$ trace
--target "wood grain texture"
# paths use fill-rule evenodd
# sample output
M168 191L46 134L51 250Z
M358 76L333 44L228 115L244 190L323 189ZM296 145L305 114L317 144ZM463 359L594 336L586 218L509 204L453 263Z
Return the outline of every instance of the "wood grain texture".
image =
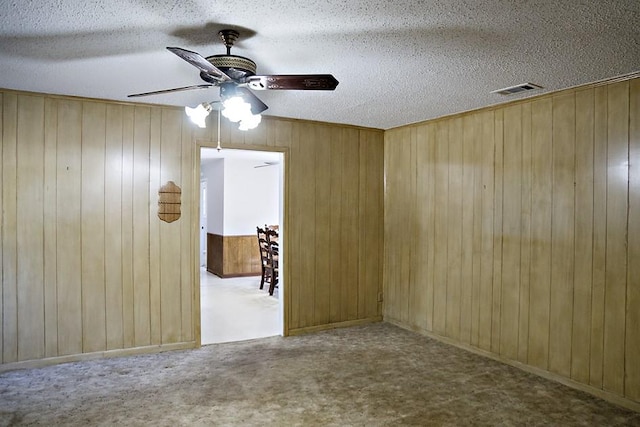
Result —
M629 174L629 81L612 84L608 89L607 152L607 177L606 248L604 348L603 359L603 389L623 395L625 375L625 318L627 277L627 253Z
M589 353L591 334L591 315L593 248L593 188L594 178L593 174L594 150L593 124L594 120L594 89L576 92L575 182L575 243L574 254L575 264L574 287L574 300L572 346L571 377L582 383L589 383Z
M2 269L2 315L3 363L17 362L18 358L18 315L17 292L17 265L18 261L17 240L17 149L18 99L17 94L7 93L3 95L2 164L3 201L2 212L2 242L3 250Z
M45 357L44 275L44 223L43 216L44 206L43 202L44 192L44 98L22 94L18 97L17 146L17 202L16 206L17 218L16 224L17 244L17 286L18 360L27 360ZM21 141L29 141L28 145Z
M458 344L490 352L496 357L547 371L551 375L638 402L640 392L638 340L640 303L636 266L640 265L638 208L639 175L634 167L638 157L639 79L573 89L410 126L392 129L385 133L385 318L409 327L440 336ZM407 237L408 218L419 218L413 238L417 256L408 268L397 259L402 256L403 244L397 236ZM401 176L416 167L419 179L415 195L402 185ZM415 128L417 156L403 156L400 149ZM431 271L425 271L425 240L434 240L434 261ZM429 155L430 134L421 129L435 128L433 157ZM433 235L420 221L433 217ZM415 286L433 274L433 287ZM423 178L432 171L433 194ZM480 150L467 150L477 137ZM466 172L474 167L480 168L471 175ZM433 297L433 305L423 303ZM419 319L434 319L431 324Z
M629 147L629 204L628 225L627 282L626 309L625 366L625 387L624 394L633 400L640 401L640 365L637 358L640 353L640 309L640 265L637 261L640 257L640 172L639 168L640 164L640 79L630 82Z
M552 176L553 194L552 198L551 259L550 327L549 346L549 370L564 376L570 376L571 356L571 342L573 319L574 242L574 221L575 145L575 98L573 93L553 98L553 114L552 131L553 145L552 152L553 172Z
M198 141L211 141L215 128L195 129L178 108L119 103L1 90L0 129L2 144L0 171L2 298L0 309L2 336L0 351L2 363L9 364L48 358L64 361L87 352L102 354L187 344L192 347L199 338L199 298L197 256L198 195L194 195ZM380 319L383 264L383 131L295 120L266 118L256 132L242 132L224 123L222 139L249 149L273 149L286 153L285 235L283 259L288 261L280 276L289 286L283 293L286 302L285 331L349 324L353 321ZM182 188L181 218L173 223L160 222L157 215L158 188L170 179ZM246 236L227 253L238 255L232 269L246 271L242 263L249 260L253 274L260 273L255 236Z

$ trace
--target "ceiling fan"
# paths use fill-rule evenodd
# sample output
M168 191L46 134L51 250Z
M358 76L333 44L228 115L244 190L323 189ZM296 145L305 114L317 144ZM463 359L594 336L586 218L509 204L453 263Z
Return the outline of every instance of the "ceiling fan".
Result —
M226 48L226 54L214 55L205 58L198 53L177 47L167 47L167 49L200 70L200 77L208 83L128 95L128 97L140 97L189 90L209 88L215 86L220 87L220 96L222 100L237 96L241 97L251 105L251 113L255 115L260 114L268 108L262 101L249 90L334 90L339 82L330 74L282 75L256 75L256 63L248 58L231 54L231 48L239 36L239 32L231 29L225 29L218 32Z
M255 168L260 168L274 166L280 164L278 161L264 161L263 164L257 165L253 167Z

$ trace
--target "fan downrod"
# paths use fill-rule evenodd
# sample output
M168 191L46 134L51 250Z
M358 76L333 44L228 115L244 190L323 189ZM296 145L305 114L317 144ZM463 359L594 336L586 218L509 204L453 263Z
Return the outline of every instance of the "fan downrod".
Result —
M218 34L226 47L227 51L227 55L230 55L230 51L235 42L239 36L239 32L231 29L224 29L220 31L219 30Z

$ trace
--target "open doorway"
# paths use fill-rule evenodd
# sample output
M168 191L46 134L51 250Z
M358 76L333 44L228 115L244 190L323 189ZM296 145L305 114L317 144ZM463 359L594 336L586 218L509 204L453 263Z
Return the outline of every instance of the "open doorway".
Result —
M281 275L273 295L269 294L267 285L260 289L261 277L261 264L256 227L277 225L280 235L285 232L282 226L284 199L284 153L235 149L225 149L221 151L211 148L201 147L200 166L200 252L201 256L200 279L200 316L202 345L251 339L283 334L283 279ZM282 261L279 267L282 272Z

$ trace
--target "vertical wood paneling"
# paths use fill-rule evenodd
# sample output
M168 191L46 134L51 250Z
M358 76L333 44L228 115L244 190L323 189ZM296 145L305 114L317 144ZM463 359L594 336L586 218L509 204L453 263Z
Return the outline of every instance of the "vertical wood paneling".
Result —
M470 344L479 347L479 341L482 273L483 239L483 169L482 159L483 157L483 126L482 115L478 114L474 116L474 126L472 138L473 150L472 148L471 159L473 166L473 225L472 248L471 306L470 310L471 314L471 331Z
M82 224L81 228L82 268L82 296L83 352L91 352L106 350L106 314L105 269L105 159L106 111L105 104L93 102L84 102L82 120L82 165L81 206Z
M360 133L359 155L360 165L359 196L359 264L358 287L358 314L360 318L371 318L379 315L378 306L378 293L382 291L381 283L382 265L381 253L382 249L380 236L383 232L382 216L373 214L373 212L383 212L382 184L383 162L383 152L380 148L379 133L363 129Z
M149 183L150 171L149 167L150 147L150 108L137 106L134 113L133 182L133 277L134 293L133 297L134 305L134 346L142 346L151 344L150 307L150 280L149 271L150 267L149 252Z
M58 188L56 205L57 219L57 275L58 347L59 355L77 354L82 352L83 323L82 318L82 271L81 218L82 136L82 102L62 100L58 104L58 119L57 138L59 142L57 152L57 178L56 187Z
M629 81L612 84L608 89L607 182L606 264L605 303L603 388L621 395L624 391L625 341L625 313L626 301L627 257L627 233L629 161Z
M462 215L461 246L462 257L461 262L460 297L460 341L466 344L471 344L473 306L472 301L474 281L473 273L474 251L474 216L476 212L477 201L474 194L475 190L474 181L476 168L474 164L475 140L478 132L477 123L478 115L463 117L462 154L462 189L460 210Z
M331 302L331 288L327 282L327 275L331 270L331 259L327 251L331 243L331 214L330 210L331 190L330 182L331 164L331 131L325 127L320 127L316 134L317 138L326 142L317 145L316 156L317 172L315 176L316 196L316 229L315 252L322 255L318 256L316 262L315 283L324 285L315 285L315 296L316 306L314 324L326 324L330 322Z
M43 277L44 295L45 357L53 357L58 355L57 302L57 284L56 280L57 274L57 223L56 198L57 188L56 184L57 162L57 128L58 124L57 107L57 101L52 99L45 99L44 150L44 193L43 197L44 243L44 272Z
M522 107L522 162L521 185L521 216L520 239L520 279L518 348L518 360L523 363L527 363L528 359L529 324L530 291L531 233L532 195L532 154L531 131L531 103L524 103Z
M521 214L522 192L521 184L522 164L522 118L521 105L518 104L504 109L504 156L503 179L502 258L501 318L500 339L500 354L511 359L517 359L518 348L520 283L521 239Z
M482 155L480 160L482 169L482 218L480 274L478 344L481 349L489 350L491 346L493 290L493 251L494 207L493 203L494 185L494 156L495 144L494 131L495 125L493 111L481 113L480 118L482 129Z
M341 321L342 304L341 293L341 267L343 259L342 252L341 223L342 201L342 197L331 197L330 201L329 222L332 238L327 249L327 257L330 262L328 274L329 280L328 286L330 295L329 322L337 322ZM342 162L334 162L330 164L330 173L328 185L330 189L330 193L334 195L341 194L341 190L344 180ZM333 129L331 133L330 146L330 150L334 158L342 158L344 151L344 145L342 141L342 131L339 129Z
M591 326L590 355L590 384L595 387L602 388L603 372L605 297L606 226L607 198L607 120L608 110L607 103L608 86L601 86L594 89L594 175L593 232L592 299Z
M192 200L192 186L196 185L193 181L192 165L196 162L193 155L191 127L187 116L183 115L178 118L181 122L181 175L180 180L182 184L181 207L182 218L180 222L180 270L181 330L181 341L185 342L194 341L193 319L199 314L199 310L195 310L194 303L194 296L192 271L192 260L196 255L193 251L193 245L191 239L191 224L199 224L199 207L194 199ZM197 305L199 308L199 297Z
M396 302L396 297L398 288L400 269L398 265L398 256L400 249L398 245L402 228L398 226L398 222L401 218L398 199L402 193L399 186L402 168L400 162L400 155L402 148L401 135L394 131L385 133L385 193L384 202L385 206L384 237L384 266L384 284L388 287L384 288L384 313L387 318L399 319L398 311L401 305Z
M2 147L0 167L1 205L0 260L2 264L1 347L2 363L158 345L186 343L199 339L197 325L199 294L194 287L195 257L193 234L198 219L192 198L195 140L211 138L215 131L194 129L179 108L142 106L2 91L0 97ZM242 133L226 124L223 134L236 143L288 148L285 215L287 261L293 261L283 275L287 280L286 331L379 316L382 308L377 295L382 290L384 132L347 126L268 118L255 133ZM170 179L182 187L182 217L169 225L157 219L158 188ZM406 249L412 245L406 237L403 244Z
M531 137L532 145L532 171L531 258L529 326L528 363L542 369L547 369L548 365L549 349L550 283L551 277L551 234L552 176L552 130L551 126L552 118L552 102L549 98L532 101L532 133Z
M122 198L123 176L123 125L122 106L114 105L107 105L106 114L105 197L105 260L106 326L106 349L124 348L123 301L123 273L122 264L123 232L122 228L123 208Z
M121 184L122 188L121 195L121 225L122 231L121 242L122 246L121 250L122 260L121 266L122 270L122 291L123 305L122 309L123 323L123 348L133 347L135 342L134 295L133 246L133 189L134 163L134 117L135 109L131 106L124 106L122 114L122 173Z
M17 189L15 184L17 179L17 136L18 106L17 95L8 93L3 95L2 162L2 181L3 185L2 194L3 207L2 212L2 244L3 250L2 269L2 311L3 363L14 362L18 360L18 316L17 293L17 236L16 232L17 226Z
M427 259L420 264L426 268L422 276L426 284L425 287L426 295L425 302L427 311L425 314L426 319L425 327L428 331L433 329L434 285L435 255L436 251L435 242L435 217L434 210L430 208L435 202L435 177L436 169L435 164L436 137L435 135L436 129L435 125L432 124L419 128L425 131L423 135L419 130L418 137L418 141L422 141L426 139L425 144L419 144L424 147L423 156L419 156L422 160L420 169L422 172L419 176L419 181L425 188L420 194L421 200L425 200L426 204L418 203L418 213L420 218L426 229L425 239L421 239L424 253Z
M300 147L302 142L300 129L301 125L299 122L293 122L291 128L290 169L292 178L289 181L289 186L288 195L291 202L289 214L290 221L289 228L292 238L288 240L290 244L289 253L291 283L301 283L301 277L302 271L301 267L302 247L302 231L303 221L301 215L303 191L301 187L302 180L293 178L302 176L303 172ZM300 327L300 298L302 286L290 286L290 328L295 328Z
M503 171L504 165L503 161L504 149L504 110L497 110L494 114L494 119L495 123L494 130L495 145L494 158L494 197L493 260L493 288L492 295L493 299L492 312L491 352L499 353L500 347L501 312L502 290L502 247L504 234L503 229Z
M593 89L576 92L576 105L575 192L575 248L574 303L572 332L572 344L571 377L577 381L584 383L589 383L589 353L591 333L591 315L593 247L593 185L594 181L593 170L594 158L593 154L594 140L593 132L594 112L594 93Z
M571 342L573 318L574 227L575 133L575 100L574 93L553 98L553 193L551 239L552 251L551 274L550 315L549 364L550 371L566 376L570 376L571 356Z
M171 223L159 222L160 234L160 306L162 343L180 342L181 338L182 315L181 288L181 232L180 227L184 219L182 211L180 220ZM160 186L172 181L182 189L184 186L181 180L181 148L179 143L182 135L182 112L174 109L161 109L162 116L160 148ZM156 209L156 214L151 216L157 217L157 204L152 206L152 210ZM159 186L155 188L157 194Z
M462 246L462 190L463 158L462 139L463 133L461 117L449 121L449 136L448 201L448 220L444 226L448 228L447 241L447 277L446 300L446 335L458 340L460 335L460 308L462 260L461 254Z
M341 279L342 291L341 317L343 321L358 319L358 256L357 245L359 234L358 214L359 196L359 174L357 165L359 164L359 130L352 128L344 128L343 133L343 141L345 145L343 155L343 178L341 214L341 252L343 256L343 262Z
M17 219L16 223L17 241L17 292L18 360L27 360L45 357L44 298L44 221L43 217L44 203L44 98L20 94L18 98L17 127L17 175L16 179L17 195ZM29 141L28 144L21 141Z
M444 335L446 326L447 279L447 252L448 229L445 225L448 219L449 149L449 128L447 122L437 122L436 127L435 168L435 206L439 206L435 211L435 229L434 238L436 247L434 269L434 288L433 331Z
M414 285L412 301L413 322L418 328L430 329L432 321L433 281L433 260L431 259L433 252L429 244L433 242L433 218L430 214L431 210L428 203L416 203L416 234L425 237L421 239L415 239L414 268L414 276L413 281ZM416 200L430 200L433 204L433 159L429 157L433 155L433 137L428 137L429 127L420 125L416 130Z
M386 315L405 309L406 286L411 286L408 322L393 316L393 320L470 345L630 399L640 401L640 371L637 355L640 349L640 295L637 269L640 264L639 175L636 169L640 151L640 79L571 90L417 125L398 128L385 132L385 238L385 279ZM403 247L392 237L406 229L410 215L392 205L416 210L418 225L411 243L417 252L408 273L393 259L401 257ZM426 277L423 240L428 240L430 231L421 222L431 214L434 220L433 306L416 302L429 298L427 287L418 285ZM389 179L411 168L413 163L418 165L418 186L415 195ZM415 159L401 157L399 148L411 128L417 130ZM433 159L423 153L430 136L418 130L431 126L436 129ZM422 181L430 166L433 170L433 199ZM475 134L482 149L467 151L473 140L469 134ZM466 171L478 165L471 177ZM418 319L434 319L431 325ZM456 129L461 119L463 132Z
M312 142L315 138L316 124L302 123L299 128L300 133L299 148L300 155L297 160L301 166L301 170L307 172L302 174L299 183L300 217L305 219L300 225L300 250L299 303L299 323L295 326L303 327L314 326L315 286L316 255L315 251L316 231L315 226L316 222L316 183L315 179L316 167L316 147Z
M640 353L640 263L637 262L640 258L640 78L630 82L629 123L629 204L628 225L627 284L626 309L625 370L626 376L624 394L630 399L640 402L640 364L637 357Z
M162 302L161 287L161 233L160 220L157 215L158 207L158 190L161 185L161 155L162 121L162 108L152 108L150 115L149 142L150 146L148 190L149 203L146 214L149 226L149 239L148 243L149 259L149 288L150 334L151 344L157 345L162 343L162 329L161 306Z

